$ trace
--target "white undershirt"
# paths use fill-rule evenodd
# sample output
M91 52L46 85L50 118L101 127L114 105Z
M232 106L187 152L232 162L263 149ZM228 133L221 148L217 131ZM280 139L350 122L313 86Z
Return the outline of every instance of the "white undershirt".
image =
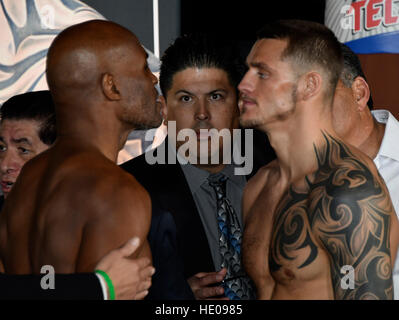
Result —
M106 283L104 279L100 274L96 273L95 274L98 278L100 282L103 294L104 300L108 300L108 288Z
M385 182L389 191L394 208L399 220L399 123L389 111L385 110L373 110L372 113L374 117L378 122L386 124L384 136L378 153L374 160L374 162ZM399 301L399 251L394 265L393 272L394 299Z

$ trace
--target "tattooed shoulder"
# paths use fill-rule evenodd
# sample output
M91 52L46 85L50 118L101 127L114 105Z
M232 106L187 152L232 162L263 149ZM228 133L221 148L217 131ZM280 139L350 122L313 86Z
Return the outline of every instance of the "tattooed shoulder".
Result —
M335 296L338 299L387 299L392 297L392 283L389 240L390 214L392 210L390 199L381 179L365 161L353 153L350 148L340 141L328 135L325 135L326 143L322 149L315 148L316 155L319 163L319 167L314 180L310 185L308 208L313 232L324 246L330 257L330 267ZM341 268L346 265L353 267L355 272L355 286L354 290L342 289L341 282Z
M330 275L335 299L392 299L392 281L389 236L390 219L392 211L392 205L386 188L372 163L363 155L352 149L339 140L325 134L325 142L321 148L314 147L319 169L310 177L306 177L306 190L300 194L291 187L281 201L274 216L269 264L271 272L277 272L285 265L295 266L298 271L308 266L312 266L314 272L322 260L320 250L325 252L330 265ZM341 270L345 265L354 269L354 289L346 289L341 284L342 275Z

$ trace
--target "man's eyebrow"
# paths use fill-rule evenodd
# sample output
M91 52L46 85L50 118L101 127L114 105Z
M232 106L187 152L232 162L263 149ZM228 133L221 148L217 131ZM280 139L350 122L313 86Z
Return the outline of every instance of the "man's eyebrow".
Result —
M0 142L1 142L5 143L4 139L1 135L0 137Z
M20 143L25 143L29 145L33 145L32 144L28 138L22 137L23 138L16 139L12 139L12 142L19 144Z
M209 92L208 94L212 94L216 92L222 92L226 93L227 91L228 90L221 88L217 88L219 89L215 89Z
M192 93L184 89L181 89L177 91L176 90L175 95L177 95L181 93L192 95L194 95Z
M251 62L249 65L252 67L257 68L263 70L268 70L270 69L267 64L260 62Z

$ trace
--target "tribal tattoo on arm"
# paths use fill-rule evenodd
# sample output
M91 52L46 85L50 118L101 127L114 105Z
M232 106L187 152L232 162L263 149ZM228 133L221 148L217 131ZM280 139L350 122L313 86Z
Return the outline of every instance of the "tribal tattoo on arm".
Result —
M392 272L389 237L390 217L393 210L387 189L377 171L374 175L364 161L354 155L344 143L323 132L326 143L321 147L314 146L319 168L312 179L306 178L309 192L303 193L295 193L291 188L276 215L274 226L273 242L270 258L270 271L278 270L281 266L278 261L285 259L294 260L295 251L302 248L310 248L307 259L297 268L300 269L312 263L318 257L318 247L324 247L329 255L332 281L335 299L392 299ZM341 269L345 264L354 268L354 289L342 288L341 283L342 276Z

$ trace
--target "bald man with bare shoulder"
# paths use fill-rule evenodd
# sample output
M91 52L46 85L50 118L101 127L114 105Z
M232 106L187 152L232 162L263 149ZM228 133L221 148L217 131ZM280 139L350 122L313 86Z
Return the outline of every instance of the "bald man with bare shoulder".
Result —
M257 287L258 299L392 299L392 268L399 240L398 221L387 189L373 162L368 156L339 138L333 127L332 118L332 107L336 85L343 66L340 45L333 33L324 26L314 22L291 20L283 20L267 24L261 31L247 59L249 69L238 87L240 91L240 121L244 127L254 127L266 132L278 158L260 170L249 182L244 190L243 207L245 226L243 241L243 261L247 272Z
M133 236L139 237L141 245L132 257L152 256L146 238L149 230L151 217L151 202L148 194L135 179L116 165L117 154L124 144L131 129L159 126L161 121L159 100L155 86L157 79L149 70L146 59L147 55L135 35L128 30L112 22L94 20L69 27L58 35L49 49L47 60L47 80L55 103L57 124L57 140L51 148L26 163L8 197L0 217L0 257L6 273L20 274L39 273L43 265L52 265L57 273L91 272L99 261L107 252L120 246Z

